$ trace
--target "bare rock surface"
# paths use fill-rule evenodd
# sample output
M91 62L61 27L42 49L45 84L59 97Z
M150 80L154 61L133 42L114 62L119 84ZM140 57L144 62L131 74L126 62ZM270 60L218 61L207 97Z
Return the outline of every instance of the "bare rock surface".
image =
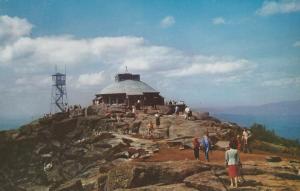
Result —
M184 183L189 187L192 187L202 191L226 191L226 187L225 186L220 179L216 176L210 171L206 171L208 172L195 174L191 176L184 179Z
M116 189L116 191L163 191L161 190L166 191L195 191L199 190L194 188L188 187L184 184L182 183L178 183L180 184L172 184L166 185L162 184L146 186L142 187L127 189Z
M200 163L196 161L178 161L176 162L162 162L154 163L148 162L125 163L121 165L117 166L108 173L108 177L106 185L108 190L112 190L120 188L132 188L150 185L160 183L168 184L180 182L186 177L195 173L208 170L210 168L206 165Z
M56 114L52 117L39 119L16 130L0 131L0 191L32 191L37 190L44 191L99 191L122 190L135 190L156 191L173 190L178 191L185 190L189 191L198 190L297 190L300 186L299 175L300 163L298 158L270 157L266 158L267 154L241 154L243 165L241 172L245 181L241 183L238 189L229 189L229 181L224 163L224 150L228 145L228 141L233 135L242 130L238 125L228 122L224 123L206 113L195 113L191 120L185 120L183 116L165 115L161 112L161 123L159 127L154 126L154 133L149 137L147 125L151 120L155 125L155 110L139 111L135 114L131 113L120 107L91 106L87 108L87 116L70 116L65 113ZM209 163L194 161L191 141L195 135L201 137L208 132L213 143L215 151L209 155L213 158ZM201 161L204 154L200 154Z

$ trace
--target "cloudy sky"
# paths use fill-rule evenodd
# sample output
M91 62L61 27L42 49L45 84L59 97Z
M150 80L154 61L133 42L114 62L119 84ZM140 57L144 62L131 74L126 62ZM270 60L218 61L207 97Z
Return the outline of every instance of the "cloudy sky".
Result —
M300 99L300 1L296 0L263 1L259 0L243 1L233 1L213 0L209 1L141 0L82 1L30 0L24 1L0 0L0 117L33 116L49 111L51 95L51 75L54 71L55 65L62 71L67 68L67 83L68 97L71 104L79 103L85 105L89 104L93 98L94 94L113 81L114 74L124 72L127 65L129 72L142 74L142 80L159 90L164 97L178 100L183 99L194 106L206 107L248 105L256 105L265 103Z

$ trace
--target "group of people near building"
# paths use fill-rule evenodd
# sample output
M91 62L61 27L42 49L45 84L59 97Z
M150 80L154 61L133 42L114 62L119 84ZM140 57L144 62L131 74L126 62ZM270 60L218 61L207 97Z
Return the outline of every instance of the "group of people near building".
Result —
M192 115L192 111L190 107L186 106L187 107L184 107L183 113L184 119L189 120L191 119ZM175 116L179 116L180 110L180 109L178 105L175 106L175 110L174 112Z

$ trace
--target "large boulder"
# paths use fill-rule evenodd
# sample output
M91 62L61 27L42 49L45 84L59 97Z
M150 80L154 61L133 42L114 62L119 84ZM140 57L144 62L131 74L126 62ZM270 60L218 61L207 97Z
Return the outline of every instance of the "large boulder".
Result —
M83 188L82 184L80 180L74 180L76 181L71 181L67 183L60 186L60 187L54 190L58 191L84 191Z
M58 138L56 139L61 140L65 138L67 134L70 134L70 136L68 137L72 138L76 136L77 135L72 132L77 128L77 119L65 119L67 120L60 121L56 122L58 121L53 122L52 126L53 130L53 137ZM78 132L79 136L81 132Z
M179 184L162 185L153 185L141 187L136 188L124 189L118 189L115 191L195 191L199 190L194 188L188 187L182 183L177 183Z
M209 112L193 112L193 116L198 120L205 120L209 119Z
M226 150L229 146L229 141L218 141L215 145L217 149L224 150Z
M124 163L117 166L108 173L108 178L106 184L107 190L114 190L120 188L132 188L144 186L151 185L159 183L169 184L173 183L180 182L186 177L196 173L204 171L209 170L208 166L197 161L175 161L173 162L157 162L159 163L144 162Z
M227 190L222 183L221 180L210 171L206 171L201 173L195 174L184 179L184 182L187 186L195 188L202 191L225 191Z
M270 156L266 157L266 160L269 162L281 162L282 161L281 157L277 156Z

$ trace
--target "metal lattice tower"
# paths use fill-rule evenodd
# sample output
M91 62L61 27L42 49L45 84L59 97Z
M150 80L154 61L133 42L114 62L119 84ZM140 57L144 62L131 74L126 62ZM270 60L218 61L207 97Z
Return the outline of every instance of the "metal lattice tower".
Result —
M64 112L66 109L68 105L67 99L66 80L66 73L64 74L57 72L56 73L52 75L52 82L53 82L52 86L52 90L51 107L51 112Z

